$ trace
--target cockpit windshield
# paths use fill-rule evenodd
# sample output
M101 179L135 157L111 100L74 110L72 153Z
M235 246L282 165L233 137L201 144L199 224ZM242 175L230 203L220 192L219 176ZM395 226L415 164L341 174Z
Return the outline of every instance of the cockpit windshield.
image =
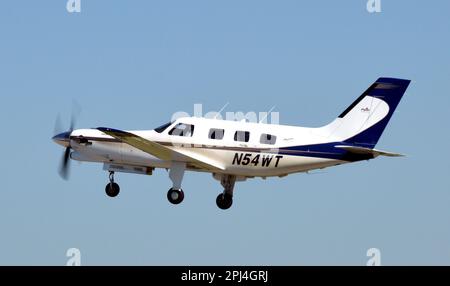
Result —
M157 133L161 133L165 131L168 127L172 125L173 122L168 122L170 123L167 123L159 127L154 129Z

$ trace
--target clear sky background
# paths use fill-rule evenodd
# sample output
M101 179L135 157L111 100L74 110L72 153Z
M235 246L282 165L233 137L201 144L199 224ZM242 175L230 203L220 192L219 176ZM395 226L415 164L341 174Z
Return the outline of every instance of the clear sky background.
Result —
M0 8L0 115L1 137L0 160L0 265L65 265L67 248L81 249L83 265L366 265L368 248L379 248L383 265L450 265L450 259L449 116L450 54L450 1L382 1L382 13L368 14L365 0L337 1L127 1L83 0L81 14L68 14L65 1L2 1ZM267 111L275 105L282 124L316 126L329 123L381 75L411 79L412 83L377 147L407 154L407 158L385 158L327 169L312 175L298 174L281 179L254 179L236 185L234 206L228 211L220 211L214 202L222 187L208 174L188 173L184 179L185 201L178 207L169 204L165 195L171 184L165 170L157 170L152 177L120 174L115 177L123 189L118 199L108 199L103 191L108 177L99 164L73 162L70 182L63 181L56 172L64 149L51 142L56 116L60 113L65 125L69 125L72 100L83 108L76 126L80 128L103 126L125 129L151 129L169 120L175 111L193 113L193 105L201 102L205 111L218 110L229 101L228 111Z

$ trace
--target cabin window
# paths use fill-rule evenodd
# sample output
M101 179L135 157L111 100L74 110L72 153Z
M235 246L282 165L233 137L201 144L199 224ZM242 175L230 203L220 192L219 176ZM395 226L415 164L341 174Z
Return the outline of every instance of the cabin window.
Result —
M260 142L261 144L265 144L274 145L276 143L277 137L275 135L267 134L262 134L260 138Z
M167 123L161 126L154 129L157 133L161 133L165 131L172 123L173 122L168 122L170 123Z
M249 142L250 136L250 132L246 131L236 131L234 138L235 141L242 142Z
M211 128L209 132L209 139L220 140L222 140L224 136L224 129L219 129Z
M192 137L194 132L194 125L189 124L179 123L169 132L169 135L178 136L188 137Z

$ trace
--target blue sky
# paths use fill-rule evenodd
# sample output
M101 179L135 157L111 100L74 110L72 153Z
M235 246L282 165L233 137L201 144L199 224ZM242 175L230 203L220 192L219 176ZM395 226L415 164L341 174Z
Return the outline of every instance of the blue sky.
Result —
M339 1L124 1L82 0L82 13L67 14L65 1L20 1L3 2L0 11L0 118L2 133L0 175L1 180L0 219L0 265L65 265L67 248L81 249L83 265L366 265L368 248L380 248L383 265L450 265L450 193L448 178L450 159L444 143L450 140L447 125L449 121L450 37L450 1L382 1L382 13L368 14L365 0ZM83 108L76 127L108 126L123 129L151 129L169 120L175 111L193 113L193 105L201 102L205 111L218 110L228 102L227 111L266 111L275 105L282 124L320 126L332 120L380 76L408 78L412 83L377 147L407 154L406 158L386 158L327 169L312 175L301 174L265 181L257 179L237 184L233 208L225 213L214 205L221 186L207 174L188 173L184 179L185 202L176 208L167 202L166 195L171 183L165 170L157 170L152 177L118 174L116 178L122 187L120 198L109 200L104 193L107 176L101 165L73 162L70 182L60 179L57 170L63 150L50 140L58 112L68 127L73 99Z

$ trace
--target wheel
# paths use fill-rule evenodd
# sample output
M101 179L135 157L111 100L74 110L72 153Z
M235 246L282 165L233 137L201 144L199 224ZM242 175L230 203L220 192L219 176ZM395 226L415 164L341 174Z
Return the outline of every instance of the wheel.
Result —
M112 197L117 197L120 192L120 188L118 184L116 183L108 183L105 188L105 191L108 196L114 198Z
M225 210L229 209L232 205L233 203L233 199L231 195L227 194L219 194L216 200L217 205L220 209Z
M168 192L167 197L170 203L177 205L181 203L184 199L184 194L183 190L179 189L170 189Z

